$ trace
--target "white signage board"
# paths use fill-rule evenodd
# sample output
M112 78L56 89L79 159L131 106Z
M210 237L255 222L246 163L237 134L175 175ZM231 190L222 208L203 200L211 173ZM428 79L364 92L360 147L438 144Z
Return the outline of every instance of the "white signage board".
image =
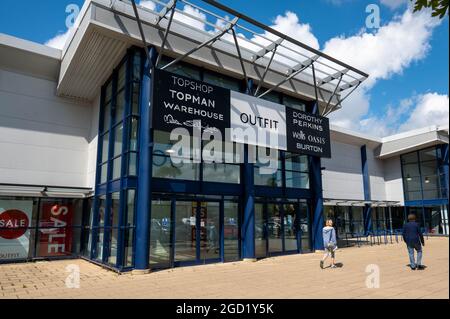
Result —
M285 106L248 95L233 91L231 91L231 114L230 118L232 133L231 140L238 143L256 145L262 147L268 147L281 150L287 150L286 125L286 110ZM240 131L245 132L253 132L253 134L239 134Z

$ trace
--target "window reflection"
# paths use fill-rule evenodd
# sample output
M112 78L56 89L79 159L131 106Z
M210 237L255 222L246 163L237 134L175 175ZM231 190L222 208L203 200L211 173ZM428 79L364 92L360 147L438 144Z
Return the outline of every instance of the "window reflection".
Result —
M170 132L155 131L154 136L153 165L153 177L162 178L166 178L186 180L192 180L194 181L199 180L199 164L193 162L192 156L189 158L184 158L167 151L170 150L175 142L170 140ZM175 164L172 160L174 157L184 162ZM192 153L192 142L191 145L191 155Z
M151 267L156 265L161 266L170 266L171 233L170 224L171 226L171 202L169 201L154 200L152 203L152 213L150 235L150 260L149 260Z
M239 225L238 221L239 213L239 207L238 203L226 201L224 203L224 257L225 261L234 261L239 259Z
M409 201L427 199L432 199L445 198L446 194L442 190L442 179L439 172L439 167L438 162L437 151L435 147L407 154L401 156L402 169L405 192L405 199Z

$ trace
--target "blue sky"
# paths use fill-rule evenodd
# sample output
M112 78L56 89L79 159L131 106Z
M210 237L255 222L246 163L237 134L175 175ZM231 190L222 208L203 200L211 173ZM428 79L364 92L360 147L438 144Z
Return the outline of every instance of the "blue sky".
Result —
M293 22L297 26L309 25L308 35L316 38L321 49L344 60L348 58L350 63L358 59L357 65L371 75L371 82L344 105L345 110L332 117L336 124L360 131L380 135L391 134L425 125L438 124L448 125L449 49L449 26L447 17L437 25L431 19L417 18L418 24L415 20L396 26L392 23L406 17L407 5L405 0L302 0L268 1L254 0L221 0L221 2L262 22L277 27L277 16L288 19L286 13L290 12L299 20ZM84 0L44 0L38 1L2 1L0 5L0 32L41 43L45 43L57 35L65 33L66 6L73 3L82 6ZM385 41L390 38L389 34L399 32L398 42L409 35L401 28L408 29L417 33L418 44L407 40L397 53L394 47L390 57L390 43L378 44L376 54L367 49L368 45L364 39L374 34L373 41ZM373 2L380 7L381 29L364 29L367 15L366 6ZM345 53L333 50L336 46L326 44L332 39L338 39L339 48L356 48L358 52L354 52L347 57ZM382 59L392 61L392 68L384 68ZM378 53L381 61L375 61ZM418 25L417 29L410 27Z

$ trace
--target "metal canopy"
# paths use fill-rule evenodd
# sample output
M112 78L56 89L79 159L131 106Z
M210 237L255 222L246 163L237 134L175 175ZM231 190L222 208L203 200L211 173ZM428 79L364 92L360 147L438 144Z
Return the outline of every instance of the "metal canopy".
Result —
M401 206L400 202L396 201L378 200L361 200L341 199L325 198L324 201L324 205L331 206L360 206L369 205L373 207L394 207Z
M197 32L201 32L208 38L171 62L160 68L164 69L182 60L204 47L215 48L217 42L222 41L232 45L236 48L236 52L229 52L239 59L243 75L246 80L249 73L245 71L244 61L260 67L265 71L259 77L254 79L258 84L257 88L254 93L255 96L262 97L294 78L314 86L316 92L326 90L332 93L328 101L324 100L326 106L322 111L322 115L326 116L335 110L362 82L368 78L367 74L353 67L259 22L213 0L200 0L208 9L185 0L152 0L154 10L138 5L142 10L149 11L158 16L152 24L164 30L164 36L156 66L158 66L167 43L167 37L170 32L173 20L186 24L186 28L193 28ZM284 79L274 85L264 81L269 70L278 73L280 69L284 69ZM135 0L119 0L134 5ZM337 104L331 105L332 97L337 98ZM137 23L141 25L139 15L135 12ZM203 27L202 30L192 24L197 24ZM160 23L164 20L168 20L164 25ZM145 37L141 35L146 47Z

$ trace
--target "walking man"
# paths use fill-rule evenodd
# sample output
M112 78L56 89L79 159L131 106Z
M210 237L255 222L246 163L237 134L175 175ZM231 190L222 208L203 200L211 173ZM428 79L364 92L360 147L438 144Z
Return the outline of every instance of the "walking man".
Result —
M425 268L422 264L422 246L424 246L424 239L423 235L420 230L418 223L416 223L416 217L413 213L408 216L408 222L403 227L403 239L407 246L409 257L411 270L422 270ZM414 250L418 251L417 252L417 261L415 261Z

